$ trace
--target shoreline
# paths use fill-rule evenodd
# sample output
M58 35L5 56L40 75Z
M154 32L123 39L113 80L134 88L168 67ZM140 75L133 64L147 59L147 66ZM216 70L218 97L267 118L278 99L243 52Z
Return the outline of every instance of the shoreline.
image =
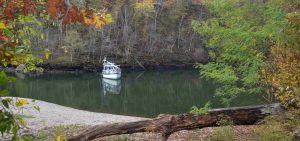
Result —
M40 67L44 69L45 70L41 73L47 73L51 74L62 73L100 73L102 69L102 66L94 67L73 66L56 65L43 64L41 65L37 65L37 67ZM145 66L144 68L140 66L121 66L122 71L126 72L133 71L139 72L141 71L156 70L160 71L179 70L197 70L199 69L195 68L195 63L191 64L187 64L175 65L153 65ZM8 73L15 73L15 71L16 67L15 67L9 66L11 67L0 67L0 71L2 71L2 70Z
M33 99L24 98L16 97L12 97L13 100L20 99L25 99L30 103L24 106L23 111L22 109L22 114L26 117L23 119L27 121L27 128L34 130L40 130L48 127L61 126L75 125L86 126L100 125L116 123L120 123L137 121L142 120L148 120L149 118L129 116L117 115L113 114L101 113L86 111L60 105L47 102L39 100L32 101ZM32 106L39 106L40 111L35 110Z

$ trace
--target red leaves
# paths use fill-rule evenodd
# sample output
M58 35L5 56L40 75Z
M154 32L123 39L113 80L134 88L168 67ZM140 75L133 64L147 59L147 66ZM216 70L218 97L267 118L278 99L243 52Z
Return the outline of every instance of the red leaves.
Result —
M10 40L9 36L5 34L1 31L0 32L0 44L1 42L0 51L0 58L3 58L7 61L9 61L13 58L11 57L14 57L14 51L16 48L16 44L10 41ZM0 63L3 63L3 60L0 60L1 61Z
M17 8L18 2L18 0L11 0L7 5L3 11L4 15L3 16L2 14L3 18L8 19L14 19L15 17L15 13L19 12L18 11L18 6Z
M98 28L107 23L105 17L100 16L90 9L89 8L83 9L81 10L74 6L71 6L65 3L65 1L61 0L48 0L48 9L51 19L56 20L62 20L63 25L79 22L85 25L91 25L97 28Z
M101 17L100 15L99 20L105 24L106 24L106 20L102 15Z
M4 4L4 0L0 0L0 7L2 8Z
M56 20L62 20L62 23L65 25L78 22L82 23L86 25L92 25L96 27L100 27L105 24L107 23L105 17L103 17L96 13L88 7L85 9L80 9L67 3L64 3L67 1L63 0L47 0L48 11L51 19ZM37 4L41 4L41 3L35 0L0 0L0 7L2 11L2 14L0 14L0 20L1 20L5 23L17 18L17 15L21 14L26 16L26 15L30 14L35 13L37 12L38 6L45 6L45 4L39 5Z
M35 13L37 8L36 3L34 1L30 0L9 0L11 1L7 1L6 7L4 7L3 13L4 14L0 16L1 19L10 20L15 19L17 14L20 13L24 14L22 15L27 15L31 13ZM3 6L5 2L4 0L0 0L0 7L3 7Z
M51 18L51 19L55 20L60 19L62 19L64 25L77 22L78 21L80 21L80 23L83 19L83 17L81 13L77 7L67 7L63 0L48 0L48 8L49 14Z
M82 22L83 18L83 17L79 10L75 7L71 8L69 8L69 9L66 13L63 18L63 23L64 25L77 22L78 21Z
M8 39L8 37L4 35L0 35L0 41L7 41Z
M35 13L37 8L36 3L35 3L31 0L23 0L23 4L21 5L22 9L23 16L24 15L28 15L30 13Z

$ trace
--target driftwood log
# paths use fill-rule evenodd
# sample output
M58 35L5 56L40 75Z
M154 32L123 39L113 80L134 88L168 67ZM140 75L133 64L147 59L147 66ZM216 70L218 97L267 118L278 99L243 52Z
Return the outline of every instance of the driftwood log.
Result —
M205 115L194 115L189 113L177 115L162 115L150 120L146 120L134 122L123 123L104 125L93 126L82 133L78 135L72 137L67 140L70 141L81 141L92 140L96 138L113 135L126 134L130 134L140 132L154 132L161 133L163 137L163 140L167 140L168 137L174 132L182 130L188 130L198 128L218 126L218 121L225 117L229 118L235 125L249 125L254 124L258 121L262 119L266 116L278 111L282 112L283 110L280 104L273 104L269 105L248 106L242 107L226 108L211 110Z

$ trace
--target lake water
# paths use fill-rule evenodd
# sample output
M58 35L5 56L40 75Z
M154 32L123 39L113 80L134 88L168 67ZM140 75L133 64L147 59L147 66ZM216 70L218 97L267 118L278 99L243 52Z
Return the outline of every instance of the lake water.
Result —
M66 106L89 111L125 115L148 117L154 117L161 113L177 114L178 113L189 112L192 106L196 106L200 107L204 106L206 102L210 101L212 104L212 108L219 108L233 106L242 106L260 104L264 104L268 101L261 96L255 95L246 95L234 99L226 103L220 98L213 95L214 91L217 87L214 83L200 79L198 71L179 70L174 71L158 71L136 72L128 72L122 74L122 79L118 81L112 80L102 79L100 75L96 73L76 74L45 74L31 77L27 76L19 76L19 78L12 86L12 95L14 96L37 99Z

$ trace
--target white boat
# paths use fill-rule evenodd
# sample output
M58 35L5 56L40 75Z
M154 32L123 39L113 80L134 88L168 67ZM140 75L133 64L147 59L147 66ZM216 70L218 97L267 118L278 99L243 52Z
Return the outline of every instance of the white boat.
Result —
M103 67L102 74L103 78L112 79L119 79L121 76L121 70L119 66L120 65L117 65L106 60L106 58L104 58L103 63Z

